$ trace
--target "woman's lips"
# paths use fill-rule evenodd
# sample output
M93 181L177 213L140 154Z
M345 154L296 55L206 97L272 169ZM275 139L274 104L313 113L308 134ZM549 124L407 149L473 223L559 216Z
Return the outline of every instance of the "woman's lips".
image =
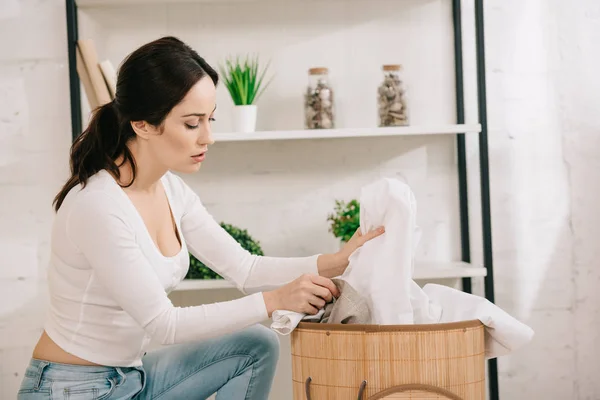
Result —
M195 161L193 162L199 163L203 161L204 161L206 153L205 151L204 153L196 154L198 155L193 155L192 158Z

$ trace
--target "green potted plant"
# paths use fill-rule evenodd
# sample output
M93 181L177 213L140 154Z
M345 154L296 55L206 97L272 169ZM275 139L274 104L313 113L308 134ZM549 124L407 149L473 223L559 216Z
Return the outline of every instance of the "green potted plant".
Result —
M340 239L343 244L349 241L360 225L360 205L357 199L353 199L348 202L345 202L341 200L336 200L334 211L328 215L329 227L329 232L332 232L335 237Z
M272 79L266 82L263 81L270 62L259 73L259 63L258 56L254 57L247 56L243 61L238 56L234 59L227 59L224 65L219 66L221 76L234 104L233 124L235 132L254 132L256 127L257 107L255 103L270 83Z
M223 223L219 224L245 249L251 253L257 255L264 255L263 251L258 241L257 241L250 236L247 230L239 228L230 224ZM190 254L190 267L185 279L224 279L221 276L209 268L203 263Z

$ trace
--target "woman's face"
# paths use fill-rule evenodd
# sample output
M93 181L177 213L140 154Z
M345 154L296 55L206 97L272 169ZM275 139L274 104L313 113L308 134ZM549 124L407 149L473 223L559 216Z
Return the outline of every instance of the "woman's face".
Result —
M211 125L216 107L216 88L210 77L205 76L194 85L181 102L174 107L164 120L163 125L160 129L156 128L154 132L147 137L147 143L153 159L167 169L184 173L197 172L206 156L208 146L214 142L212 138Z

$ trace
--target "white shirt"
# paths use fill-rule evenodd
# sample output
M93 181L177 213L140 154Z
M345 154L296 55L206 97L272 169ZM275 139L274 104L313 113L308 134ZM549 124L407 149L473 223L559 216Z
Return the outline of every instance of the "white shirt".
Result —
M50 307L45 329L48 335L65 351L94 363L111 366L139 366L151 337L163 344L172 344L214 337L250 326L269 318L261 291L282 285L305 273L317 274L317 256L286 258L256 256L243 249L209 214L196 194L176 175L168 173L161 179L182 241L181 251L173 257L165 257L154 243L140 215L127 195L108 172L103 170L90 178L85 188L78 186L69 192L56 216L52 230L51 259L48 274L50 297ZM174 306L167 295L186 275L189 265L188 251L226 279L230 280L247 296L232 301L182 308Z

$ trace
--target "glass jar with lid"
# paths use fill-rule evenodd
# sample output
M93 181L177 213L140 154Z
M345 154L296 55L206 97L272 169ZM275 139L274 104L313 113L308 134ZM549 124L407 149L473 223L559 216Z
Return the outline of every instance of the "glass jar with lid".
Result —
M309 68L308 86L306 90L304 102L305 124L305 129L331 129L335 127L334 102L334 93L329 81L329 72L327 68L321 67Z
M396 126L405 126L409 125L408 113L408 109L404 84L401 78L400 73L402 66L397 64L382 65L383 75L383 80L378 89L378 102L379 126L383 127Z

